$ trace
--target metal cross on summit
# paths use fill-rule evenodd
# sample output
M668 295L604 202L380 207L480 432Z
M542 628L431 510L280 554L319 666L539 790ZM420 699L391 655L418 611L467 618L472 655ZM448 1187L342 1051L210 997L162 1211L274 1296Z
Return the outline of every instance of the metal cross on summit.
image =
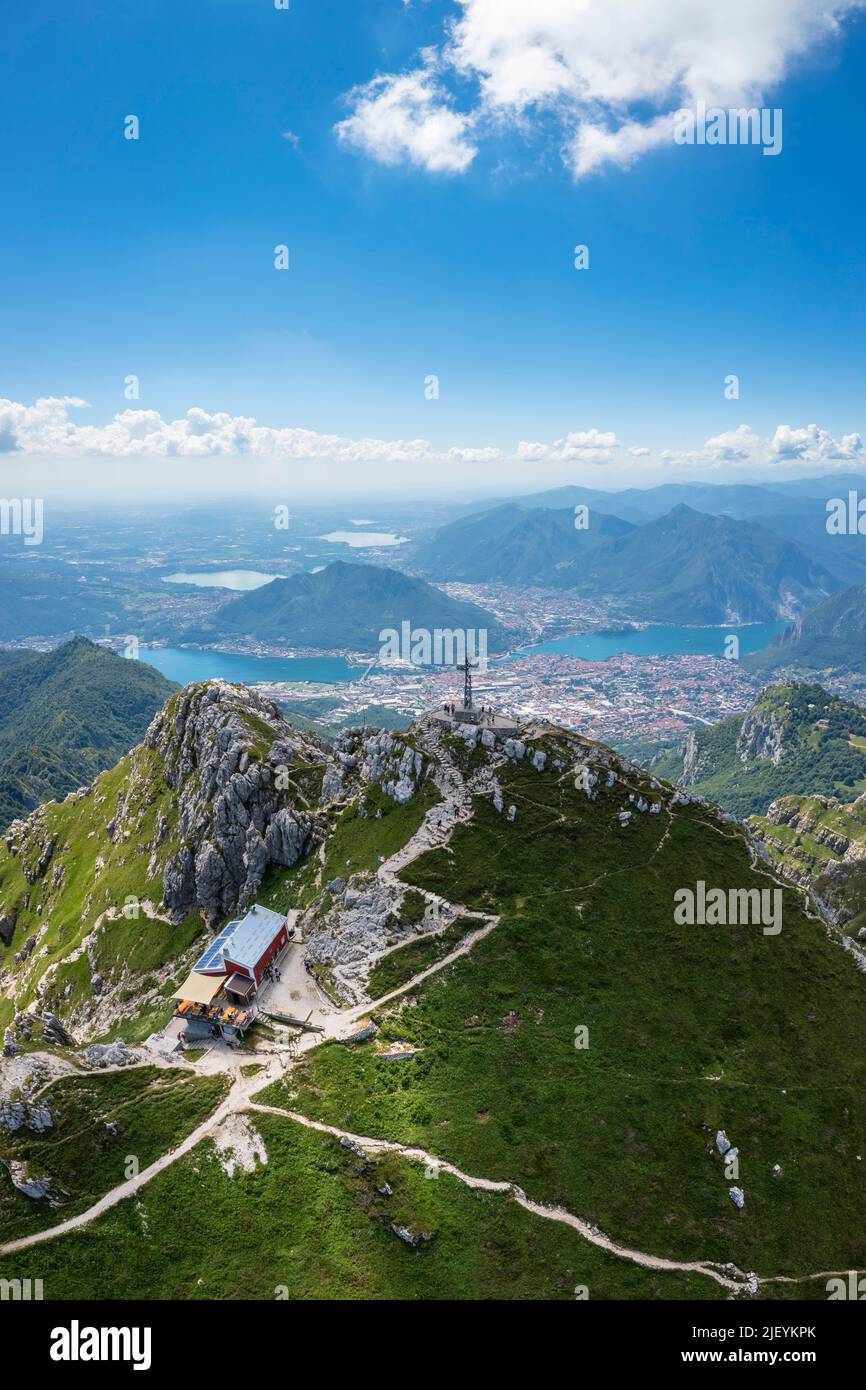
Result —
M463 663L457 666L457 670L464 672L464 688L463 709L469 711L473 710L472 681L472 670L477 668L479 664L477 661L471 661L467 653Z

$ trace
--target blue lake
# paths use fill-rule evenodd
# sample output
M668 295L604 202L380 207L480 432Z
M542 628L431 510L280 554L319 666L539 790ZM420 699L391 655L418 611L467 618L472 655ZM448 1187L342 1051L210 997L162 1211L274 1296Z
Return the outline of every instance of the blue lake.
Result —
M140 659L155 667L167 678L182 685L197 681L219 678L238 683L304 681L314 683L347 683L361 675L367 667L351 665L342 657L260 657L199 649L152 648L141 646Z
M555 653L591 660L602 660L625 652L643 656L684 654L724 656L724 639L732 633L739 638L741 656L760 649L787 626L783 621L727 628L656 625L636 631L587 634L556 639L515 652L511 658L539 653ZM359 678L367 669L367 665L352 665L342 657L260 657L199 649L154 648L141 646L140 657L179 684L217 678L248 684L263 681L275 682L346 683Z
M653 625L639 630L620 633L604 632L559 638L526 648L515 654L556 653L591 660L603 660L622 653L641 655L674 655L683 654L724 656L724 639L730 635L738 636L740 655L760 650L788 625L777 621L742 626L720 627L697 627L673 625Z
M198 587L218 587L241 592L253 590L266 585L279 576L251 570L235 569L237 570L179 572L162 576L163 583L186 584Z

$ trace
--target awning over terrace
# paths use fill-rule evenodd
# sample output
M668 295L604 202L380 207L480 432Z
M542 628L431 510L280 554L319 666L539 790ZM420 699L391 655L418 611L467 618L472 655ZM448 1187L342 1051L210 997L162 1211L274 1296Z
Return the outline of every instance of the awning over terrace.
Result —
M213 977L204 975L192 971L177 991L173 994L172 998L205 1005L209 1005L223 987L225 982L225 976Z

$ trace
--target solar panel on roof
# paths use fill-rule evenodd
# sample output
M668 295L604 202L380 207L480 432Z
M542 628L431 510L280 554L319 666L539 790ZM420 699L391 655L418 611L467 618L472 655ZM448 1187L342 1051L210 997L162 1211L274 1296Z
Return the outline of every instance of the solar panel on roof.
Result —
M255 965L268 946L284 925L285 917L256 903L243 919L233 920L210 942L193 967L194 972L205 973L223 968L224 958L228 956L237 963L251 967Z
M235 921L229 923L208 945L193 967L193 971L200 972L214 969L221 965L226 946L239 923Z

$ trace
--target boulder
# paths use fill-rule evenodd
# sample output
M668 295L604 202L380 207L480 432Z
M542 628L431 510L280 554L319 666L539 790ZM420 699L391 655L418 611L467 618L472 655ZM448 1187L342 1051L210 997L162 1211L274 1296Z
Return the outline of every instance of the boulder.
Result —
M139 1058L137 1052L118 1041L107 1045L93 1043L84 1050L80 1057L87 1066L94 1068L121 1067L138 1062Z
M22 1129L28 1129L42 1134L53 1127L53 1118L47 1105L39 1103L30 1103L22 1101L0 1102L0 1126L10 1132L16 1132Z
M408 1228L392 1222L390 1228L399 1239L411 1247L416 1249L423 1244L428 1242L433 1238L430 1233L423 1232L415 1233Z
M9 1170L12 1183L16 1189L32 1200L47 1200L54 1206L61 1196L69 1195L59 1189L56 1189L51 1178L30 1176L29 1165L25 1162L14 1160L0 1159Z

